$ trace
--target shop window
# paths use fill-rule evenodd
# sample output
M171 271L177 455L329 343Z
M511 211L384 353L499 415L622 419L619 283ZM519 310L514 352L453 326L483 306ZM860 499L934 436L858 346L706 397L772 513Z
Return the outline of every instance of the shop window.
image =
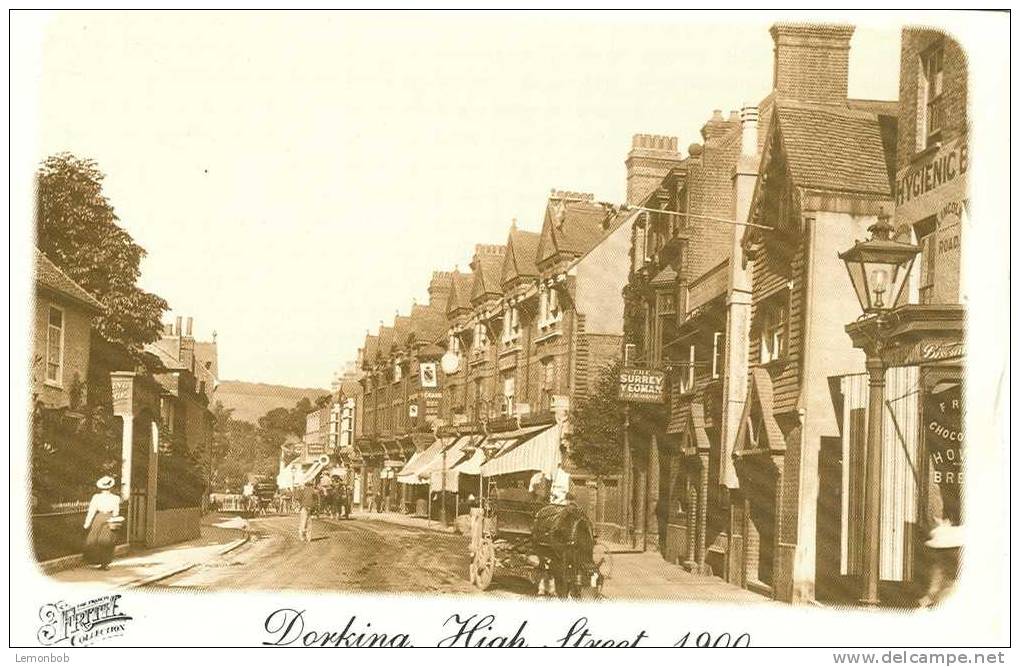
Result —
M721 377L724 366L725 342L725 334L722 332L713 332L713 339L712 360L711 371L711 378L716 379Z
M763 304L760 328L760 363L765 364L778 360L785 356L788 344L788 304L784 294L781 298L775 298Z
M924 52L921 56L919 65L920 69L919 90L921 103L918 110L918 150L922 150L941 140L941 132L947 123L945 98L943 94L943 71L944 49L941 43Z
M64 313L62 309L50 305L48 312L46 359L45 379L48 384L62 385L63 356L64 340Z

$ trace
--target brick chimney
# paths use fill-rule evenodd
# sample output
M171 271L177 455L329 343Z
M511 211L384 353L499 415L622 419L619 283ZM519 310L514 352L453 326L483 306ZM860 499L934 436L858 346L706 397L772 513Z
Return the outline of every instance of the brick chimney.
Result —
M740 122L736 111L731 111L728 119L724 118L721 110L714 110L712 118L704 124L701 130L702 139L705 143L709 143L725 135L740 126Z
M633 136L632 147L625 161L627 176L627 204L641 204L649 194L658 187L662 179L672 168L680 165L682 158L677 149L678 139L674 136L639 134Z
M453 276L453 272L445 271L434 271L428 288L429 300L429 306L438 305L445 306L452 288Z
M195 347L195 340L192 334L193 319L188 316L186 329L184 332L179 331L179 352L178 359L189 369L193 372L195 371L195 357L194 353ZM180 327L180 317L178 317L178 327Z
M819 24L795 24L782 23L773 25L770 30L774 43L774 76L773 87L776 97L807 102L841 104L847 99L849 49L854 27L847 25Z

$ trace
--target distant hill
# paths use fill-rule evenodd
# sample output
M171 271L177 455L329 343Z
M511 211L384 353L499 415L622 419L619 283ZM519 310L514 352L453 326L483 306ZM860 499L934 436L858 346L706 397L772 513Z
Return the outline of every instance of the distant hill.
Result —
M223 380L217 385L213 401L218 400L226 407L234 410L233 415L234 419L255 423L267 412L278 407L291 408L303 397L307 397L313 403L319 397L330 392L316 388L299 388L277 385L228 380Z

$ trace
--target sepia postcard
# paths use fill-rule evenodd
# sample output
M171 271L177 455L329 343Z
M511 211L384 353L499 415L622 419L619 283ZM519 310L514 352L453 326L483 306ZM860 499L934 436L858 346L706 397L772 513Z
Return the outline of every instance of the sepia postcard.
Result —
M750 654L788 664L997 664L1009 662L1012 533L1009 377L1010 12L463 11L10 11L10 648L17 662L75 662L119 648L654 647L734 649L699 654L695 664L745 664ZM280 656L258 652L243 659L276 664Z

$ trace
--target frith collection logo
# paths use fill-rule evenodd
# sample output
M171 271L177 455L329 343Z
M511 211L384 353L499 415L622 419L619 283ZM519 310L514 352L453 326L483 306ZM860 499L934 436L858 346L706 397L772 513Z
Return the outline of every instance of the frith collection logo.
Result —
M71 646L87 646L102 640L123 635L126 624L131 618L119 609L118 602L122 595L107 595L74 605L62 601L52 604L47 604L40 608L39 617L43 624L37 634L38 641L45 646L52 646L64 643Z

